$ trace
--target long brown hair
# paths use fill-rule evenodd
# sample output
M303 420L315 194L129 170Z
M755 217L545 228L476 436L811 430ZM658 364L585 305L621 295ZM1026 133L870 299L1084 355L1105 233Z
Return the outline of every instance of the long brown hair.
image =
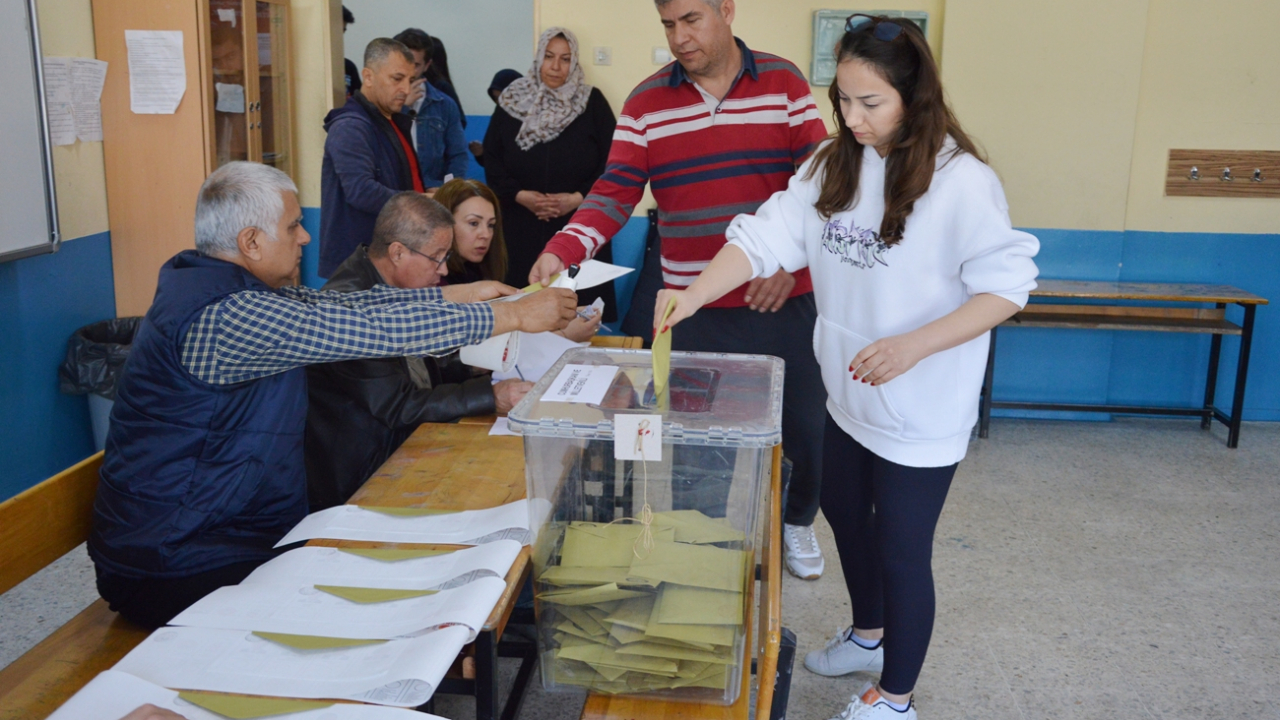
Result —
M475 180L463 179L454 179L446 183L435 192L434 199L443 205L452 213L465 201L474 197L480 197L493 205L495 216L494 236L488 251L479 266L484 279L503 281L507 272L508 257L502 228L503 224L500 204L496 195L488 186ZM456 250L456 238L454 251L448 262L449 273L460 275L464 270L465 261Z
M844 34L836 50L838 64L857 60L867 63L900 94L903 104L903 118L886 156L885 209L880 230L880 241L889 246L896 245L902 238L906 220L918 199L928 190L934 174L937 158L949 134L960 149L985 162L985 157L961 127L945 100L937 66L922 31L910 20L880 16L853 31ZM842 115L837 81L833 80L828 94L834 109L835 139L820 149L806 177L810 178L822 167L822 189L815 206L824 219L851 208L856 202L864 146L857 142ZM875 27L883 23L892 23L903 27L898 36L886 41L876 37Z

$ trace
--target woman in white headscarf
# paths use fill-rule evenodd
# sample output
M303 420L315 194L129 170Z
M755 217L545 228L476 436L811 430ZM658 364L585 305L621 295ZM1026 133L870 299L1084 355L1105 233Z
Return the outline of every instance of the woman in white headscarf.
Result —
M500 95L484 141L486 182L499 196L509 255L507 282L518 287L526 284L529 271L548 240L565 225L604 171L617 118L601 92L585 82L576 36L566 28L554 27L542 33L533 63L527 75L511 83ZM579 293L579 304L589 304L599 295L606 301L605 322L614 319L614 300L611 283ZM595 258L609 263L609 244Z

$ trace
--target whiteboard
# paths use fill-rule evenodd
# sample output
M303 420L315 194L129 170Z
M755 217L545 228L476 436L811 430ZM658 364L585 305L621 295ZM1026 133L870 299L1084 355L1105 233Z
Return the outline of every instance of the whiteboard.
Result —
M0 262L57 250L59 239L51 153L43 93L43 74L34 0L4 0L0 5L0 67L6 70L0 74Z

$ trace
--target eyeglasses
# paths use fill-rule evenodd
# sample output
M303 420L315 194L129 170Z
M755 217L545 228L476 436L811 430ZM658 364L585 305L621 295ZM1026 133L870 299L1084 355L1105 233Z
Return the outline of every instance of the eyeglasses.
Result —
M405 245L404 247L410 252L423 257L437 264L437 270L445 265L452 255L452 250L446 251L442 257L438 259L432 257Z
M860 13L856 13L846 18L845 33L857 32L865 29L870 25L874 28L872 32L874 37L884 42L889 42L900 36L904 29L902 25L890 21L886 18L876 17Z

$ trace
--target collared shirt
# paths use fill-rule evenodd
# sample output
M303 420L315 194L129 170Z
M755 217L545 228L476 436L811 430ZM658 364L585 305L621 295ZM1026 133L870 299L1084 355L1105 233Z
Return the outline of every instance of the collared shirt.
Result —
M606 171L566 226L545 247L568 265L592 256L626 223L648 184L657 203L663 277L667 288L684 288L691 284L725 243L724 232L735 215L753 212L774 193L785 189L796 170L828 134L807 81L794 64L777 56L753 51L735 38L742 55L742 66L724 99L716 98L695 82L678 62L670 64L638 86L624 104L613 139ZM746 285L709 304L713 307L741 307ZM792 297L813 291L807 269L796 273Z
M249 381L310 364L366 358L439 354L489 338L493 329L493 311L487 303L457 304L444 301L439 288L408 290L381 285L367 291L348 293L320 291L304 287L285 287L273 292L251 291L237 292L202 310L183 340L182 363L195 378L211 384L222 385Z

